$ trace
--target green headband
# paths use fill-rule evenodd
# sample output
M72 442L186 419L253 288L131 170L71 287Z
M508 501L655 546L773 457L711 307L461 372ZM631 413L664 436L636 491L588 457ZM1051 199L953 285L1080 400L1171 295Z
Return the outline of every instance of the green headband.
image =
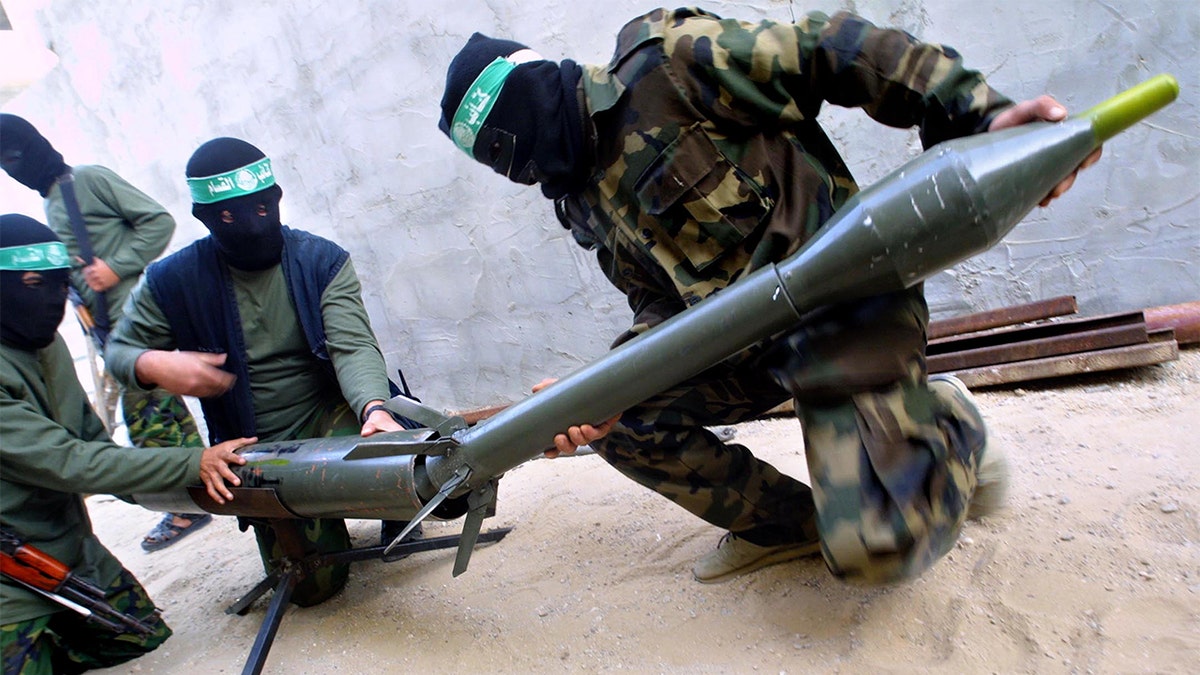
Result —
M240 168L212 176L187 179L193 202L199 204L207 204L256 193L276 184L269 159L264 158Z
M53 241L42 243L0 248L0 271L40 271L44 270L66 268L70 266L70 260L66 247L62 242Z
M501 91L508 76L516 68L516 64L503 57L496 57L479 75L468 89L457 109L451 127L451 138L464 152L473 157L473 147L479 130L483 125Z

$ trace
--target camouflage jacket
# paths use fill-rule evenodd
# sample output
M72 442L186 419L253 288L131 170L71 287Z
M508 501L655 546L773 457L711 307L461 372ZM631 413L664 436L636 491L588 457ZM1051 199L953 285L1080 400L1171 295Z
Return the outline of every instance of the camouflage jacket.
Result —
M875 120L899 128L918 126L925 146L986 130L994 115L1012 103L986 85L979 73L964 69L957 53L946 47L920 43L903 31L879 29L855 15L813 13L797 24L725 20L699 10L659 10L630 21L620 32L614 57L607 66L585 66L578 91L595 166L587 186L557 203L560 218L581 244L595 248L606 275L628 298L636 324L618 343L672 316L758 268L777 261L798 249L858 188L841 157L815 119L824 102L862 109Z

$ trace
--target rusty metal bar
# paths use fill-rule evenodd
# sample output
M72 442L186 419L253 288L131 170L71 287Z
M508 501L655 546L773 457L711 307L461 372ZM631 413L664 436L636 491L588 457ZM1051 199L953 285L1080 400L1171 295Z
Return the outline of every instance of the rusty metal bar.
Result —
M929 322L929 339L935 339L954 335L958 335L1072 314L1077 313L1077 304L1074 296L1061 296L1055 298L940 320Z
M452 414L462 418L467 425L473 425L483 420L491 417L508 408L511 404L502 404L455 413Z
M1145 318L1142 312L1138 311L1090 317L1066 319L1019 327L1009 327L983 332L948 337L930 341L926 352L930 356L1057 336L1119 326L1145 325Z
M1134 324L1101 328L992 346L970 349L932 356L928 358L928 372L933 373L955 371L989 365L1016 362L1039 358L1111 348L1148 342L1146 324Z
M1156 364L1178 359L1178 343L1173 340L1154 342L1094 351L963 370L955 373L967 386L972 388L1090 373Z
M1174 330L1176 339L1179 344L1183 345L1200 343L1200 301L1193 301L1177 304L1148 308L1144 310L1147 325L1151 330L1163 328L1170 328Z
M1148 330L1148 339L1150 343L1169 342L1174 342L1178 344L1173 329L1169 328L1159 328L1161 329Z

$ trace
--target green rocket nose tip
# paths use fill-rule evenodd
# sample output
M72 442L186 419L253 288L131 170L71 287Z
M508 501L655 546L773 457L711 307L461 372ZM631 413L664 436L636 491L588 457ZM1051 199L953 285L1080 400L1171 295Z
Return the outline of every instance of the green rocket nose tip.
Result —
M1097 143L1102 143L1144 118L1175 100L1179 91L1178 80L1169 74L1161 74L1126 90L1084 112L1079 116L1091 120Z

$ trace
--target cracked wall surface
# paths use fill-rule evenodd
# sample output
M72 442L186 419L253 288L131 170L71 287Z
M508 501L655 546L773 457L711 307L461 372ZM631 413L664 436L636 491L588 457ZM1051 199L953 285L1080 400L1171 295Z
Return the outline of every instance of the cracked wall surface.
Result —
M193 149L209 138L228 134L248 139L271 156L284 196L285 223L334 239L353 253L372 321L392 369L400 366L417 394L436 408L461 409L521 398L541 377L565 374L600 355L628 322L629 308L553 217L552 205L534 188L510 184L460 153L436 128L445 66L473 31L524 41L551 59L606 62L617 29L654 3L470 0L455 3L216 0L179 2L48 0L4 4L16 29L34 32L59 58L58 66L2 108L33 120L73 164L102 164L113 168L167 206L180 222L171 251L206 233L191 215L182 169ZM1180 101L1108 143L1101 163L1085 172L1067 197L1030 215L1000 246L930 280L926 292L935 318L1072 293L1085 314L1112 312L1200 299L1200 147L1197 102L1200 98L1200 6L1188 0L1016 0L974 3L969 13L958 0L824 0L812 3L757 1L705 3L719 15L788 21L810 10L852 9L878 24L897 25L922 39L952 45L997 88L1017 100L1047 93L1079 111L1159 72L1174 73L1182 85ZM858 111L829 108L821 118L863 185L872 182L920 151L915 133L881 127ZM42 217L39 198L1 176L4 209Z

